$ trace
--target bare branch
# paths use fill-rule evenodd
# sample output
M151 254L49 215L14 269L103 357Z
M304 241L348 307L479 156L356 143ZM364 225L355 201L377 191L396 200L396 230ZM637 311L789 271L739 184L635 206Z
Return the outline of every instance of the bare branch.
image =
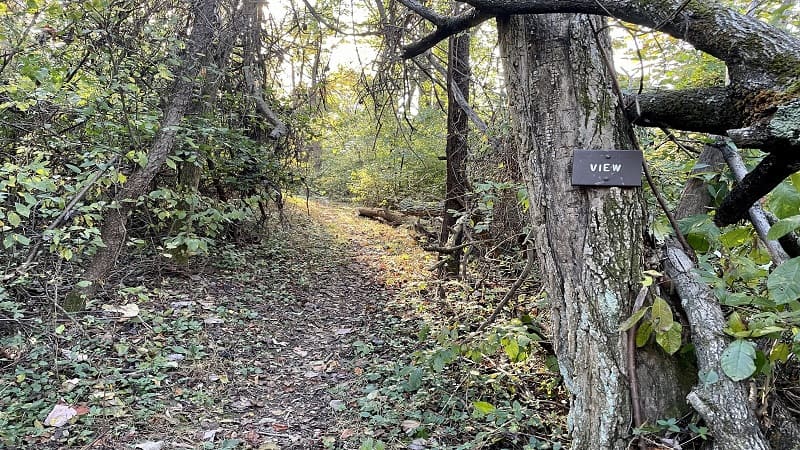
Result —
M428 50L444 39L450 36L478 25L483 22L494 16L493 14L485 13L475 9L471 9L455 17L451 17L437 16L436 29L432 32L414 43L403 47L401 55L404 59L412 58L421 54ZM399 0L405 3L407 0ZM411 11L419 12L413 9Z

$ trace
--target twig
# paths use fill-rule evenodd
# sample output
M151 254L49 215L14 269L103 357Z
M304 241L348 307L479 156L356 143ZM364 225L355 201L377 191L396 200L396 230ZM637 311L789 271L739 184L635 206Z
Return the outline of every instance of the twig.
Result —
M535 254L533 244L529 240L533 230L532 228L528 233L524 242L527 242L526 255L527 259L525 267L519 276L489 317L478 327L476 331L479 332L483 331L487 326L494 322L501 311L515 294L518 289L529 276L533 268Z
M466 242L456 246L451 247L447 247L430 245L430 246L426 245L422 246L423 250L431 252L436 252L442 254L452 254L462 249L470 246L475 243L470 241L471 242Z
M636 365L636 336L638 328L638 323L628 330L627 339L627 365L631 398L632 411L634 424L635 429L641 427L643 423L641 408L641 402L638 383ZM639 292L633 306L632 314L635 314L643 305L648 292L647 287L642 287ZM645 442L639 438L638 443L641 450L646 450Z

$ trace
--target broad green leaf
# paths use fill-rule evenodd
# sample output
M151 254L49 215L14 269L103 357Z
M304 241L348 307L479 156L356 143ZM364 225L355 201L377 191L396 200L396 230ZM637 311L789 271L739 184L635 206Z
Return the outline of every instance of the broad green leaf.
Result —
M668 303L660 297L656 297L651 309L651 319L653 328L657 333L669 331L672 327L673 321L673 317L671 309Z
M656 334L656 341L668 354L672 355L680 349L682 338L681 340L682 326L677 322L673 322L671 327L667 332L661 332Z
M779 343L774 346L770 352L769 357L770 361L775 362L780 362L785 363L788 359L791 349L789 345L785 343Z
M644 307L646 308L641 308L635 312L627 319L620 325L620 331L626 331L632 328L635 324L639 322L644 315L651 307Z
M800 212L800 187L791 185L787 182L783 182L776 187L770 194L767 201L767 207L772 212L780 219L787 218L796 215Z
M740 246L749 241L752 237L752 233L750 229L746 227L738 227L725 233L720 236L720 241L725 248L730 249Z
M795 230L800 228L800 215L796 215L780 220L773 225L768 232L767 237L768 239L773 240L778 239Z
M795 257L779 266L768 276L767 283L768 290L771 298L777 305L781 305L789 303L800 298L800 257Z
M30 238L27 237L23 235L14 233L13 236L14 241L15 241L23 245L27 245L30 244Z
M30 208L26 205L22 203L16 201L15 205L15 209L17 213L21 216L26 217L26 218L30 216Z
M493 412L497 409L490 403L482 401L477 401L472 403L476 411L483 415L485 415Z
M14 227L18 227L21 223L21 219L19 215L13 211L8 211L7 214L7 218L9 223Z
M652 326L650 321L646 321L641 324L637 330L636 339L636 347L642 347L646 345L652 333Z
M749 341L739 339L732 342L723 352L721 356L721 364L723 372L734 381L740 381L745 379L752 375L756 369L755 363L756 351L755 346Z

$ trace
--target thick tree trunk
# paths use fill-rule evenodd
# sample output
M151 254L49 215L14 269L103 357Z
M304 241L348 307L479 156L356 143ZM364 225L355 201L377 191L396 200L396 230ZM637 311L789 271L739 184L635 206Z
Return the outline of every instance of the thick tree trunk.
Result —
M618 325L630 315L642 269L644 217L641 189L635 188L577 188L571 186L570 166L573 149L630 149L626 123L611 87L611 77L601 57L599 43L607 50L610 42L603 32L597 41L591 28L604 29L603 20L581 15L549 15L545 16L518 16L499 20L500 45L505 67L509 100L524 177L530 193L533 236L549 298L552 303L554 344L564 382L572 397L568 424L573 440L573 449L626 449L631 438L631 409L626 364L627 342ZM653 370L648 370L649 382L655 384ZM661 391L660 397L677 397ZM655 383L662 387L671 383Z
M66 298L64 306L65 311L77 311L84 308L86 299L94 294L101 283L104 282L124 247L128 216L138 198L147 193L147 188L173 149L176 140L177 128L183 118L192 98L192 93L197 83L196 79L201 67L206 53L212 44L217 30L219 29L218 2L214 0L193 0L192 5L194 20L188 46L181 69L175 78L159 131L147 156L148 160L145 167L131 174L116 198L117 208L108 210L104 216L101 235L105 247L97 251L81 279L92 283L86 287L76 287Z
M468 116L455 99L459 94L467 104L469 100L470 68L469 61L470 36L469 32L450 37L447 75L448 99L446 158L446 193L442 215L443 220L440 235L440 245L445 246L460 246L464 233L452 233L458 219L458 212L465 212L467 207L467 184L466 163L468 152ZM449 259L443 267L442 276L451 277L458 275L461 262L461 252L442 256Z

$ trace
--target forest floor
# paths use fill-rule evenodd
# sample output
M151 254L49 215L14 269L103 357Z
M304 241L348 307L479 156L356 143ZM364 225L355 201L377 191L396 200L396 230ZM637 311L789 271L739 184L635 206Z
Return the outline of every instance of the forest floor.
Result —
M42 335L34 325L23 326L0 354L0 440L7 448L162 449L359 449L408 448L559 448L565 407L556 376L537 358L531 358L534 334L516 320L478 340L466 341L458 323L475 313L474 306L443 306L430 299L436 297L431 270L436 256L422 251L409 231L356 217L353 208L292 201L285 221L260 242L224 246L217 256L183 266L161 265L158 274L134 261L112 294L76 320L54 320Z

